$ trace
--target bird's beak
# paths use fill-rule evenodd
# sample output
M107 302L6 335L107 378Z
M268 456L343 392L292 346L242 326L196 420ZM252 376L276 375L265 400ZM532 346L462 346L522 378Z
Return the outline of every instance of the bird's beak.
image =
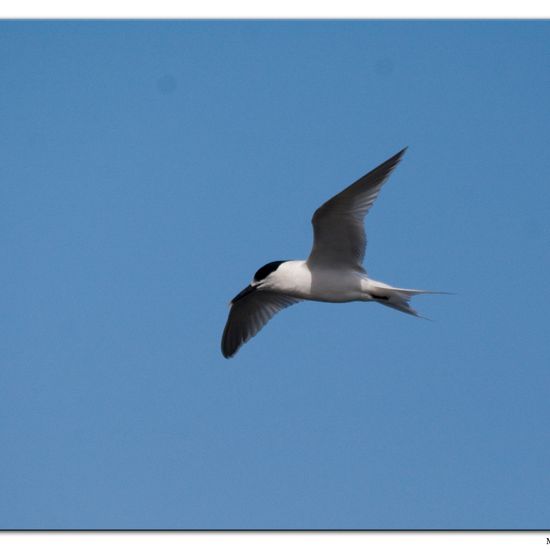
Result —
M231 300L230 305L232 305L243 298L255 291L258 287L256 286L249 285L244 289Z

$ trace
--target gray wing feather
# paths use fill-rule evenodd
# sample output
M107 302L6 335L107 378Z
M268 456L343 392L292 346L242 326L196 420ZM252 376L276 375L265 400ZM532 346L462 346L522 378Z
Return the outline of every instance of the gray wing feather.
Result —
M363 261L366 247L366 235L364 227L364 220L365 216L376 199L382 186L401 159L407 148L405 148L370 172L330 199L317 209L313 216L312 221L314 232L314 241L312 250L307 261L309 265L317 265L328 264L332 266L340 265L362 269L361 265Z
M228 358L233 356L241 346L257 334L270 319L278 312L300 301L301 300L282 294L259 290L235 302L231 307L228 318L222 337L221 347L223 356Z

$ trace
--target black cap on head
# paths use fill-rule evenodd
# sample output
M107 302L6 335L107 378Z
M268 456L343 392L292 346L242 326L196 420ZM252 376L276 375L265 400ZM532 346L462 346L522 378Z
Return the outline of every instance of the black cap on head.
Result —
M281 261L274 261L266 264L257 271L254 276L254 282L258 282L265 279L269 274L278 269L281 264L286 262L287 260Z

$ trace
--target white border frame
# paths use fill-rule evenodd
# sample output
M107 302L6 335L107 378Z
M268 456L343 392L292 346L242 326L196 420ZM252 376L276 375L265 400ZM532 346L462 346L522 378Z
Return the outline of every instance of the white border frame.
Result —
M157 0L153 1L107 0L84 1L64 0L20 0L4 3L0 8L0 17L5 18L187 18L301 18L339 18L401 19L468 18L550 18L550 3L545 0L500 1L488 0L463 0L459 2L446 2L439 0L388 0L372 2L356 0L230 0Z

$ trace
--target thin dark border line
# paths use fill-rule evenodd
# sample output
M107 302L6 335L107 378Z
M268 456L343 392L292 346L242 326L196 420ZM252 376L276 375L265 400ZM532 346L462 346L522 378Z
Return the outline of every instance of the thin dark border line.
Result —
M546 533L550 532L550 529L0 529L0 533Z
M391 18L387 17L368 17L352 18L348 17L340 18L336 17L316 18L299 18L269 17L264 18L254 17L215 17L211 18L201 17L127 17L77 17L36 17L27 17L0 18L0 22L27 21L27 22L54 21L64 22L69 21L79 22L86 21L111 21L118 22L122 21L133 22L153 21L182 22L239 22L320 22L325 22L329 21L340 22L415 22L419 21L430 22L506 22L514 21L525 22L550 22L550 15L539 18L531 17L524 18L520 17L496 18L487 17L475 18L454 17L444 18L437 17L433 18L422 17L416 18L412 17L408 18L404 17Z

